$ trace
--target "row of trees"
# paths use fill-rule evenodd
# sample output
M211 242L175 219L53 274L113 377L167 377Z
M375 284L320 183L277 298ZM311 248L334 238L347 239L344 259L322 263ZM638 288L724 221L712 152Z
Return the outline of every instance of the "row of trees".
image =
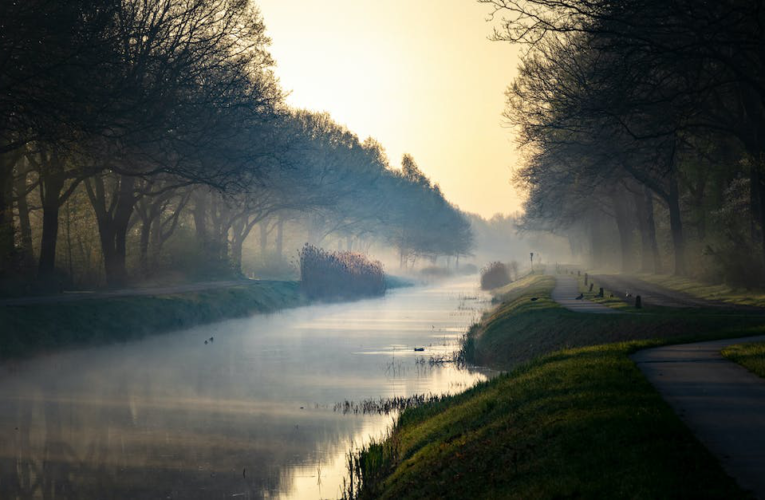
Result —
M765 256L765 56L763 51L765 15L759 0L725 0L709 3L680 0L479 0L492 5L503 22L495 38L527 45L518 76L507 92L507 118L517 127L526 162L515 180L529 191L524 226L567 234L574 250L589 251L592 261L603 263L603 253L610 248L617 250L623 270L671 271L684 276L693 268L714 266L719 277L750 284L762 281Z
M248 0L71 0L33 0L0 4L0 279L11 284L33 282L43 287L57 287L97 255L106 285L122 286L131 278L156 275L180 235L191 235L200 257L195 261L216 274L240 270L243 245L256 226L297 217L312 219L310 241L320 241L328 234L374 237L395 244L402 254L455 255L468 252L472 238L464 218L406 157L402 172L391 168L381 146L371 138L363 142L325 114L289 109L284 105L283 94L273 74L264 23L257 8ZM130 268L128 255L136 255L137 266Z

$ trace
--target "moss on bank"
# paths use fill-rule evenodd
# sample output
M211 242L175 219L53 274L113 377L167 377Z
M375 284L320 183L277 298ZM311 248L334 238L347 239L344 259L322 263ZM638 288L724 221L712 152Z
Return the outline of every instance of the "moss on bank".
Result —
M185 293L151 296L141 296L74 301L58 303L0 307L0 323L2 330L0 337L0 358L18 357L65 347L130 340L157 333L258 313L270 312L306 303L300 291L298 282L275 281L259 281L250 284Z
M465 357L478 364L512 371L454 397L403 412L387 440L370 445L353 459L354 483L364 485L361 491L350 489L346 496L360 498L506 498L510 499L575 498L748 498L747 493L741 490L673 412L627 356L636 350L671 342L762 333L762 317L682 309L614 315L573 313L551 300L554 277L534 275L500 290L495 300L499 305L472 329L465 342Z

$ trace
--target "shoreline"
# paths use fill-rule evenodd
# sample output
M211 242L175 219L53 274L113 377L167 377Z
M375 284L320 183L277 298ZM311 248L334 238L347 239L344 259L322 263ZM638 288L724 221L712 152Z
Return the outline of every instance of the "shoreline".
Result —
M622 496L695 498L702 496L746 498L746 493L727 475L713 455L704 447L653 388L629 356L640 349L697 340L763 334L762 318L731 317L721 314L669 309L648 314L597 315L569 312L551 299L555 278L537 274L494 292L496 305L467 334L463 348L467 362L502 370L506 373L449 398L402 412L386 440L374 442L353 456L353 482L363 488L345 492L345 498L463 498L469 496L492 498L618 497Z
M311 304L349 302L365 297L340 297L320 299L310 299L301 292L300 281L259 280L240 280L147 288L140 288L56 296L7 299L9 304L0 303L0 361L23 359L70 348L103 345L116 342L124 342L219 321L275 312ZM396 276L388 276L387 290L416 286L415 282Z
M101 345L132 340L223 320L273 312L309 304L300 291L300 284L296 281L256 281L223 287L174 293L91 298L50 303L0 306L0 322L2 329L0 340L0 361L26 358L70 348Z

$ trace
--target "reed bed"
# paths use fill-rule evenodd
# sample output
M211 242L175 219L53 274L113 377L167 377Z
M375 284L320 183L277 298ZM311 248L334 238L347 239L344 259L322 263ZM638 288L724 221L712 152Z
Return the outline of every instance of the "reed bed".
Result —
M301 280L301 290L310 298L351 298L381 295L385 293L386 287L385 276L382 264L378 261L372 261L363 254L352 252L332 252L307 244L299 251Z

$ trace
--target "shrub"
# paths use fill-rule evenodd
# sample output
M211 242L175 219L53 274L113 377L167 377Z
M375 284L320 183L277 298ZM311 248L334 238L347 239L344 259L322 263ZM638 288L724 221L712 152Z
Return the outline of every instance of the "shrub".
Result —
M378 261L370 261L365 255L352 252L330 252L312 245L306 244L299 252L301 283L301 289L310 298L325 298L371 296L384 294L386 288L385 277L382 264Z
M484 290L489 290L501 287L511 282L509 271L507 267L503 262L496 261L489 264L481 270L481 288Z

